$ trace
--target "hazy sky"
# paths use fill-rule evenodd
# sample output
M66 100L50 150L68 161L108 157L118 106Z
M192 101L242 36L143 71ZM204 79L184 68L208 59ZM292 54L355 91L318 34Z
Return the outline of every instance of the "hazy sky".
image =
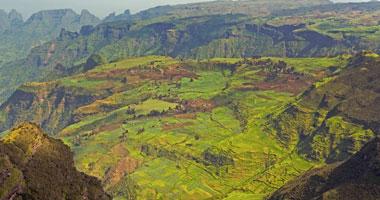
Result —
M29 17L31 14L41 10L54 9L71 8L79 13L83 9L87 9L94 14L102 18L109 14L113 12L120 13L129 8L133 13L149 8L160 5L177 4L181 4L193 2L207 1L205 0L0 0L0 8L8 11L11 9L15 9L22 13L24 17L24 19ZM348 1L348 0L334 0L337 2ZM364 0L350 0L351 1L366 1Z

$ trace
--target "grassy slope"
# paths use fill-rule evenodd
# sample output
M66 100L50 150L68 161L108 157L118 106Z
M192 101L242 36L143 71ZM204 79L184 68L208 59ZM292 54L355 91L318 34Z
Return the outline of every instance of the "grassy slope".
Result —
M353 56L345 69L337 71L338 76L330 77L319 83L315 87L311 88L293 103L287 106L280 112L274 115L272 122L273 127L278 131L278 135L284 143L289 146L296 146L297 152L306 158L319 161L324 160L329 163L346 160L348 156L352 155L357 151L369 140L379 134L378 104L379 96L378 81L379 67L379 62L378 55L364 51Z

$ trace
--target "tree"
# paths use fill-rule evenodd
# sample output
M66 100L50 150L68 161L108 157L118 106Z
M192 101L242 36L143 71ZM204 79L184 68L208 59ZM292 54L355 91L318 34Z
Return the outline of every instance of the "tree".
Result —
M124 77L121 82L125 84L127 83L127 79L128 78Z

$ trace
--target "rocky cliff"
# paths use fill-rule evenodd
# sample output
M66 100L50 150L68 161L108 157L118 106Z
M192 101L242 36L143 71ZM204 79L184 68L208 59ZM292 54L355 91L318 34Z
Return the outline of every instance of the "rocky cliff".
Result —
M97 179L76 171L71 150L62 141L51 138L43 134L41 130L37 125L28 123L22 123L11 130L10 134L0 140L0 199L39 199L43 200L56 199L88 199L101 200L112 199L104 193L100 183Z

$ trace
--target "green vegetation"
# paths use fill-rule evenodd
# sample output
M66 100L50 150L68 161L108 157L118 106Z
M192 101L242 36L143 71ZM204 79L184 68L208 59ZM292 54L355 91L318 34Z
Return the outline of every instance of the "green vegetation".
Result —
M75 171L74 165L80 171L100 179L105 191L117 199L268 199L273 192L285 185L279 192L291 189L298 192L315 183L303 174L301 190L290 181L304 172L308 174L323 173L311 177L326 177L348 163L332 164L348 159L379 134L380 58L376 53L362 49L379 50L378 27L380 4L372 2L360 9L353 4L334 4L333 9L324 5L300 9L297 5L283 7L283 1L275 0L263 5L262 12L248 16L234 13L248 13L251 6L264 1L239 2L247 6L247 12L225 5L236 5L235 1L223 1L174 7L158 7L132 16L127 12L120 16L110 16L108 20L125 17L139 20L108 22L95 27L86 26L78 33L63 30L58 38L33 49L28 58L5 64L0 70L0 101L10 96L0 107L0 136L4 137L0 144L0 176L12 172L4 180L0 195L9 195L14 188L38 199L53 187L66 184L54 193L53 198L76 199L77 195L96 194L103 198L109 198L99 189L100 181ZM41 172L32 167L44 166L42 172L55 173L59 165L63 168L56 183L45 176L39 177ZM42 130L63 141L74 153L74 158L69 149L59 141L44 135L35 124L23 124L12 130L15 125L25 121L31 121L41 125ZM55 183L48 187L39 183L50 182ZM303 1L299 4L315 5L309 1ZM207 9L212 13L221 15L204 15ZM334 187L327 195L335 195ZM317 5L329 2L317 1Z
M260 199L272 192L297 175L315 165L324 164L309 162L298 155L290 148L285 147L278 139L275 131L268 128L268 116L280 111L305 89L314 83L333 74L332 65L341 70L349 57L301 59L297 58L267 58L194 60L177 61L169 57L161 56L130 58L100 65L84 73L79 68L75 75L62 78L51 82L29 83L19 89L2 108L4 122L2 126L4 130L27 118L39 123L44 122L42 128L61 139L74 150L76 167L81 171L101 179L107 191L116 198L138 199L161 198L165 199L182 198L245 198ZM28 111L18 106L19 102L29 100ZM37 102L30 101L30 94L38 99L42 95L45 99ZM10 115L23 117L11 118Z
M344 199L348 197L352 199L378 199L380 196L377 191L380 189L380 178L376 172L379 168L379 155L380 151L379 147L380 143L380 139L377 137L364 146L360 151L345 162L329 165L322 168L315 168L310 170L286 184L273 194L269 199L273 200L282 199L312 199L316 198L329 199Z
M347 67L338 72L336 76L325 79L309 89L299 97L297 101L287 106L278 114L274 115L271 124L283 142L289 146L296 146L298 153L311 160L325 161L331 163L344 160L349 156L356 152L368 141L376 136L379 131L379 119L377 114L378 110L377 102L379 98L378 79L376 78L380 72L378 68L379 60L372 52L363 51L350 58Z

